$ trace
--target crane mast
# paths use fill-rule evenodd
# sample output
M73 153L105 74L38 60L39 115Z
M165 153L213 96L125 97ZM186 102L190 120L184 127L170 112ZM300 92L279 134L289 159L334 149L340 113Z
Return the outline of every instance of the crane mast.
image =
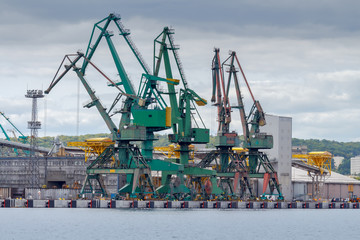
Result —
M144 157L149 160L153 158L152 154L154 137L154 132L164 130L170 127L165 124L166 120L159 123L155 123L160 119L170 119L170 112L161 96L156 88L156 81L164 81L164 79L149 79L151 75L151 71L135 44L130 36L130 30L125 28L119 15L115 14L110 14L109 16L98 22L94 25L81 69L81 72L84 76L89 62L84 59L91 60L99 46L102 39L105 39L109 49L119 76L121 80L109 86L118 86L122 85L126 94L133 95L137 95L136 90L128 76L125 70L125 68L118 54L115 46L112 40L114 33L109 30L110 24L114 23L115 27L123 38L141 66L144 72L142 79L144 78L146 83L145 85L149 91L145 93L151 93L147 97L146 102L140 101L135 101L131 112L134 116L134 124L146 126L146 139L142 143L141 151ZM160 104L162 106L156 109L150 114L149 111L141 111L147 109L153 97L156 103ZM140 88L139 87L138 96L140 93ZM117 102L121 96L119 94ZM150 115L154 117L150 119ZM146 85L147 83L152 83L148 85Z

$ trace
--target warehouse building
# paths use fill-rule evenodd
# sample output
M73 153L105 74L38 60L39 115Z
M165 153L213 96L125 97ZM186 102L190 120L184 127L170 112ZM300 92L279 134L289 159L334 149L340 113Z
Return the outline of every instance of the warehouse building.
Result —
M353 195L360 196L360 181L340 174L332 171L331 175L325 176L321 179L320 188L320 197L323 199L344 199L352 197ZM308 200L312 199L314 184L311 177L309 177L308 172L304 170L298 168L292 167L292 184L294 196L294 199L299 200Z

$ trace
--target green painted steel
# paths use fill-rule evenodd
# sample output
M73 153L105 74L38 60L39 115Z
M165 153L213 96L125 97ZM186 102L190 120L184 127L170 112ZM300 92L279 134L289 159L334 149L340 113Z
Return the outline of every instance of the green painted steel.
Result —
M182 195L190 192L190 189L185 185L185 180L189 182L196 181L200 184L202 184L197 178L202 177L209 178L213 185L217 187L216 180L217 182L216 171L198 168L189 166L189 144L205 143L209 143L209 129L192 126L193 115L193 111L197 111L195 104L202 105L206 105L207 102L192 90L188 88L181 62L177 52L178 49L174 43L173 37L174 31L165 26L162 33L157 36L154 41L154 75L159 77L161 64L163 62L166 79L173 79L173 73L170 61L170 53L172 53L181 78L182 88L176 89L174 84L167 83L169 99L171 108L171 122L172 134L168 134L170 142L179 144L180 148L180 158L177 162L185 167L184 171L162 171L162 186L157 189L160 193L172 193L176 196ZM169 187L170 180L174 174L176 177L176 187ZM224 192L214 186L212 194L221 194ZM159 46L159 52L156 53L156 46ZM204 125L200 115L199 117L203 125Z
M101 41L103 37L110 33L107 30L111 22L114 22L116 26L120 33L119 35L123 36L123 37L136 58L143 69L148 75L150 72L146 64L139 53L136 47L130 38L129 39L130 32L122 25L120 16L115 14L109 14L109 16L94 24L94 26L90 38L87 49L85 55L89 60L91 60ZM88 64L88 62L84 61L82 66L81 71L84 75ZM101 31L93 44L93 39L95 35L96 30Z
M133 123L137 125L139 125L149 127L161 127L166 128L166 110L154 109L155 110L141 109L133 109L132 112L134 119Z
M111 133L112 133L113 139L116 139L117 131L118 129L108 114L107 115L106 109L101 103L95 94L95 93L89 85L83 76L83 74L81 73L79 68L74 67L74 70L81 81L81 82L86 90L92 101L92 103L97 109L101 116L102 117Z
M137 126L131 125L127 127L122 129L121 128L120 137L119 139L123 141L145 141L146 139L146 128L142 126Z
M6 140L11 141L10 137L8 135L5 130L0 123L0 127L6 138Z
M115 48L111 39L112 34L111 36L107 31L105 34L105 37L112 56L119 75L121 80L121 83L124 87L126 93L131 95L135 95L135 91L127 74L126 73L122 63Z
M184 165L168 161L165 160L153 159L148 162L148 163L152 171L171 171L175 174L180 171L184 171Z

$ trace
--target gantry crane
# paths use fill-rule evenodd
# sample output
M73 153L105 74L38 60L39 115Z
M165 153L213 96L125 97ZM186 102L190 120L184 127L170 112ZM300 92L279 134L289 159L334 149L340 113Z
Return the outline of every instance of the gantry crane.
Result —
M162 185L158 189L159 193L165 194L170 192L178 198L183 198L191 193L192 197L198 194L203 195L220 195L223 191L217 187L216 176L216 171L189 165L189 160L190 144L209 143L209 129L206 128L197 110L196 105L203 106L207 104L207 101L199 96L196 92L189 88L179 56L178 51L178 46L175 45L173 35L175 30L165 27L161 33L154 39L154 59L153 70L155 76L159 76L162 62L163 62L166 79L173 79L173 73L170 59L170 55L173 54L174 64L179 72L181 84L180 89L176 89L174 85L167 84L167 87L171 109L171 122L172 134L168 134L170 142L180 145L179 152L179 157L176 161L184 167L184 171L167 171L162 173ZM176 182L170 190L169 188L171 179L175 176ZM202 124L202 128L195 120L195 113ZM199 186L202 192L194 191L194 185ZM205 192L204 178L207 178L206 182L208 187ZM195 122L196 127L192 126Z
M313 151L315 152L310 152L306 154L293 154L292 157L294 159L300 159L304 164L312 166L316 168L315 170L308 167L305 167L297 162L292 162L297 166L304 169L308 171L308 175L312 180L312 195L314 199L322 198L321 186L324 181L326 176L331 175L331 161L333 157L331 153L327 151Z
M143 156L148 159L152 159L152 153L153 141L155 140L153 132L156 131L160 131L169 128L166 125L166 119L170 119L170 115L166 116L166 112L170 112L166 109L166 105L156 89L156 81L160 79L151 78L151 73L150 69L143 58L140 52L133 41L130 35L130 30L128 29L122 24L120 15L114 14L110 14L109 16L98 22L94 25L88 45L80 72L85 75L87 67L89 63L86 59L91 60L102 40L105 39L110 52L118 74L121 80L109 85L111 86L123 86L124 92L130 95L136 96L136 90L129 78L126 72L112 39L114 33L109 30L110 23L114 23L116 28L119 32L119 35L122 36L138 61L144 72L141 79L142 82L151 84L144 84L146 88L142 93L147 94L146 99L142 96L146 101L140 103L136 101L132 109L132 114L136 114L135 121L143 121L139 124L149 123L146 129L146 140L143 141L142 152ZM156 108L151 114L140 110L147 109L149 105L154 103L160 103L161 108ZM110 110L117 104L123 94L119 92Z
M90 138L92 139L87 139L83 142L68 142L66 146L77 147L83 150L85 154L85 163L91 157L96 157L103 153L109 146L114 145L115 142L113 141L109 138Z
M233 131L230 131L231 117L231 113L232 111L229 98L230 90L230 81L226 84L224 80L223 68L220 59L220 49L216 48L214 50L215 54L212 61L212 84L213 88L211 101L217 108L217 117L218 125L217 134L215 138L215 145L216 149L207 154L198 165L200 167L208 167L215 164L215 168L219 179L219 185L223 190L226 198L245 198L248 190L249 197L253 198L252 188L249 182L248 170L246 166L246 161L238 151L234 151L233 148L239 145L239 138L237 132ZM237 194L238 183L240 183L240 192ZM236 80L234 84L238 84Z
M61 64L58 71L48 89L44 93L49 93L50 91L70 69L73 69L84 86L92 101L84 107L91 107L95 106L102 117L111 133L114 144L107 147L87 169L87 175L81 193L94 192L90 179L96 179L100 187L100 193L107 195L105 187L102 182L102 174L126 174L127 184L119 189L119 194L128 194L132 197L141 197L148 192L156 196L155 190L151 182L151 170L158 171L167 170L174 171L172 170L180 171L184 168L179 164L173 163L166 163L160 160L152 158L152 142L155 140L153 132L163 130L170 127L170 111L157 88L157 82L162 81L172 85L178 84L178 81L171 79L166 79L151 75L148 68L134 44L129 35L129 31L121 24L119 15L112 14L95 24L90 40L86 54L79 53L72 55L67 55ZM121 36L123 36L145 72L141 77L141 85L137 94L124 68L111 39L113 33L108 30L110 22L114 22L119 31ZM95 95L95 91L91 89L85 77L85 73L89 63L109 81L109 86L115 87L119 91L109 110L102 105L99 98ZM112 81L90 61L102 38L105 38L113 59L121 81ZM121 110L111 113L117 103L120 101L121 97L125 97L124 104ZM121 113L121 119L118 126L113 122L111 117L117 113ZM65 66L65 71L57 77L61 66L64 65L65 60L71 64ZM132 143L135 141L139 141L143 143L141 149ZM77 67L76 64L79 60L84 60L81 68ZM96 29L100 30L99 38L94 39ZM115 164L112 162L115 157Z
M248 154L244 156L248 158L249 166L249 176L256 178L263 178L263 194L265 193L268 184L270 189L270 195L273 195L276 188L278 199L283 199L278 180L277 173L270 162L266 154L266 153L259 151L262 149L271 149L273 146L273 136L260 132L260 127L266 125L265 114L261 106L259 101L255 100L254 96L251 90L243 70L238 59L235 51L231 51L229 56L221 65L229 67L229 71L227 87L227 91L228 93L231 81L233 78L236 93L237 105L231 108L238 108L240 113L240 117L242 125L244 138L243 141L243 147L248 149ZM252 99L253 100L253 104L248 115L246 115L240 87L237 76L238 69L239 69Z
M237 184L240 183L240 198L245 196L247 190L252 198L253 197L252 188L249 182L249 178L264 178L264 183L263 194L269 183L271 195L277 190L279 199L283 199L277 178L277 174L268 159L265 153L258 151L261 149L268 149L272 148L272 136L260 132L260 126L265 125L265 115L259 102L255 100L240 64L234 51L230 52L230 56L221 64L220 58L219 49L215 48L215 55L212 62L213 83L212 100L218 111L218 131L215 140L216 149L209 153L198 165L204 167L209 166L215 159L217 174L220 178L220 184L224 189L228 195L234 196L237 190ZM239 141L237 132L230 132L230 125L232 118L232 109L237 109L239 110L243 133L242 147L247 151L235 151L234 147L238 145ZM236 63L241 72L254 103L248 115L246 115L237 74ZM231 89L234 89L236 94L236 105L231 106L229 97ZM227 83L225 80L224 67L229 67Z

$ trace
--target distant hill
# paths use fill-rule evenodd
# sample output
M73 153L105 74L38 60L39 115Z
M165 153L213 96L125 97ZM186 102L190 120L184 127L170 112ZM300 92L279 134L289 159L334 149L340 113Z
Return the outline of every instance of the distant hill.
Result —
M307 140L294 138L292 140L292 145L295 146L303 146L301 145L307 146L309 152L312 151L327 151L331 153L335 156L341 156L345 158L349 158L360 155L360 142L341 142L326 140L321 140L311 139Z

